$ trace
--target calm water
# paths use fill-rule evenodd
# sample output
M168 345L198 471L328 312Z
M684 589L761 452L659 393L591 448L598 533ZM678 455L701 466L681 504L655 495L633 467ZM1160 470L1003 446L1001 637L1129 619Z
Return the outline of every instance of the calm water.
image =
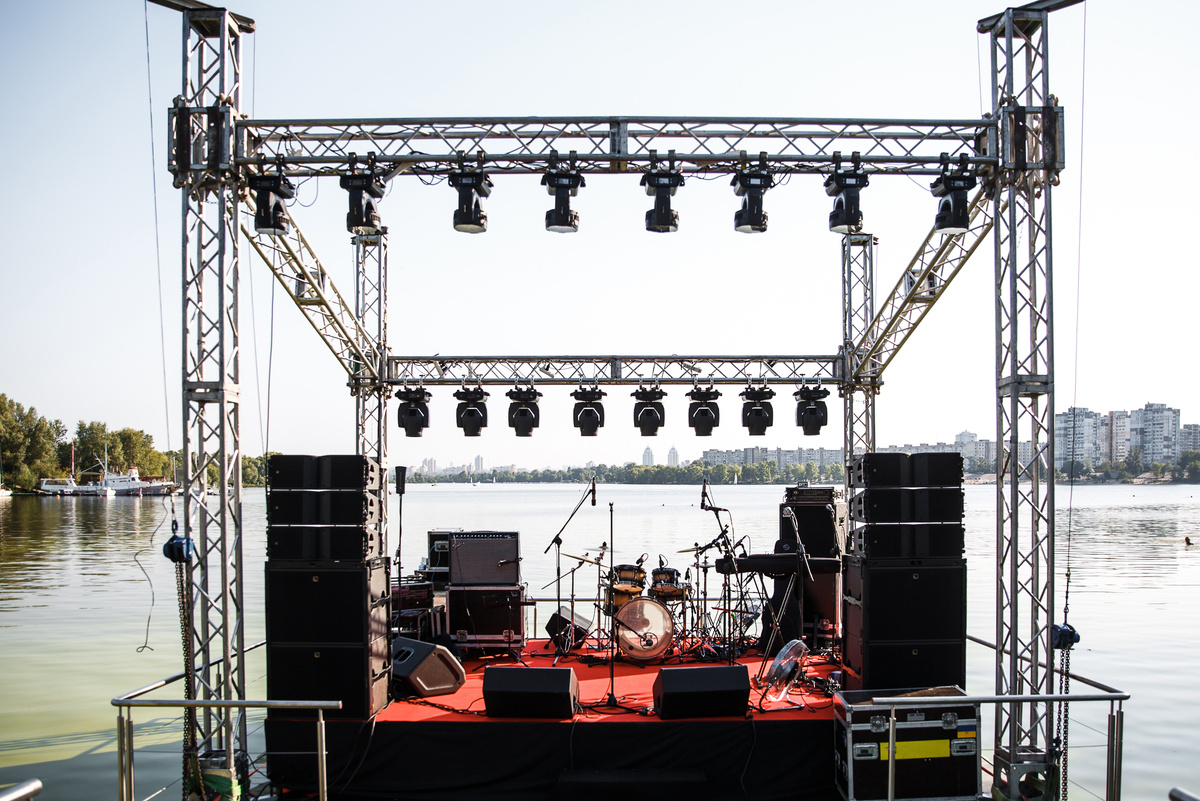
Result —
M34 776L43 779L47 801L116 796L114 696L181 670L179 625L173 567L159 551L170 530L171 503L162 499L112 498L43 499L19 497L0 499L0 787ZM1184 547L1185 535L1200 543L1200 488L1121 486L1076 489L1073 497L1070 620L1084 637L1071 659L1073 671L1134 693L1126 708L1124 798L1161 801L1173 784L1200 789L1200 740L1194 733L1200 702L1194 686L1200 650L1200 546ZM417 566L430 527L513 529L521 531L522 571L531 593L552 598L553 558L542 553L582 496L578 486L412 485L403 499L403 560L406 573ZM699 510L699 487L599 487L597 507L585 503L563 533L563 553L583 554L608 541L616 547L616 562L633 562L643 551L683 571L688 558L677 550L713 539L719 531L712 514ZM970 631L994 641L994 487L967 487ZM178 717L144 710L137 713L139 799L179 778ZM714 503L732 510L735 537L747 537L750 551L769 551L775 539L781 487L716 487ZM1076 799L1102 794L1104 707L1072 709L1071 774ZM248 489L244 502L248 643L263 638L264 494ZM992 653L973 645L968 650L968 691L990 694L993 684ZM1059 487L1058 608L1061 617L1068 491ZM265 698L264 659L259 651L249 660L250 697ZM595 571L578 572L576 593L594 595ZM397 499L393 498L391 548L396 548Z

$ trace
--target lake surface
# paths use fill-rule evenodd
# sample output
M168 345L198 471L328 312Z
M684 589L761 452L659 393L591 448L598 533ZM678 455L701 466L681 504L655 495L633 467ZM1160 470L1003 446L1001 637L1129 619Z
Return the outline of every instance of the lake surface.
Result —
M36 776L47 786L38 801L116 796L115 711L109 699L182 670L174 568L160 552L170 534L171 498L0 498L0 787ZM1072 656L1072 671L1134 694L1126 705L1123 798L1162 801L1172 785L1200 789L1200 740L1193 729L1200 718L1200 695L1193 684L1200 672L1200 545L1184 546L1185 535L1200 544L1200 486L1058 487L1057 618L1062 616L1069 500L1071 533L1070 621L1083 635ZM536 596L553 598L554 560L542 553L584 495L581 485L410 485L403 499L403 572L415 570L431 527L520 530L523 578ZM720 531L712 513L701 511L699 487L599 485L597 507L585 502L563 532L563 553L582 555L610 542L617 563L632 562L644 552L655 565L659 554L682 572L690 560L678 550L711 541ZM988 641L995 641L995 488L969 485L966 490L969 632ZM170 711L138 710L136 721L138 799L168 784L167 798L178 793L180 719ZM731 510L734 534L752 553L772 550L782 486L713 487L713 503ZM1106 705L1072 705L1070 773L1074 798L1102 797ZM248 643L264 637L265 495L253 488L244 497L244 546ZM984 695L993 692L993 653L973 644L968 649L968 691ZM248 657L249 697L265 698L265 657L261 650ZM576 594L592 597L597 575L591 568L577 572ZM396 549L400 499L392 497L388 551ZM252 750L263 748L257 716L252 718ZM178 684L157 696L179 697Z

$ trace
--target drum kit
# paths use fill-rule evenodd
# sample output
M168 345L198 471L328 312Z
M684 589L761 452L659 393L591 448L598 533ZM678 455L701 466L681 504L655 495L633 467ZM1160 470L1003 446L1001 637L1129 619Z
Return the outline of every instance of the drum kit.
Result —
M695 557L692 564L683 574L679 569L668 566L666 558L659 556L659 566L648 571L643 566L646 554L633 564L616 564L605 572L603 562L607 547L605 543L597 557L561 554L579 563L577 569L589 565L597 565L597 607L603 615L612 618L616 649L624 658L637 662L646 662L691 650L708 642L719 626L710 618L706 588L708 572L714 564L700 558L706 548L699 546L678 551ZM609 647L609 626L598 626L595 636L598 647ZM700 580L694 590L691 581L692 571ZM724 612L719 606L713 611Z

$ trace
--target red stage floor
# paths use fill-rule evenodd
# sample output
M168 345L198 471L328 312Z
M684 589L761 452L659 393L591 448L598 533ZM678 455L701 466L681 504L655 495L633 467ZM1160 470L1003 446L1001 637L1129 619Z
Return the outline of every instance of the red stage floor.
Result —
M574 670L579 684L579 701L585 711L575 718L586 723L628 719L628 710L603 708L609 693L609 665L592 663L591 657L603 658L608 651L594 648L591 641L555 663L552 645L545 640L531 640L519 654L519 660L507 655L478 657L470 656L465 660L466 682L456 693L423 700L395 701L377 715L376 722L401 721L488 721L483 696L483 677L486 666L569 667ZM765 660L754 654L737 660L747 667L751 682L748 716L760 719L784 720L789 719L832 720L832 698L801 683L778 702L766 696L754 680ZM614 693L622 705L648 714L653 706L653 686L660 668L699 665L725 665L724 661L684 661L676 656L644 664L618 660L613 671ZM803 663L806 674L823 680L837 667L821 658L808 656ZM766 668L770 668L771 658L766 658ZM651 714L648 720L659 720Z

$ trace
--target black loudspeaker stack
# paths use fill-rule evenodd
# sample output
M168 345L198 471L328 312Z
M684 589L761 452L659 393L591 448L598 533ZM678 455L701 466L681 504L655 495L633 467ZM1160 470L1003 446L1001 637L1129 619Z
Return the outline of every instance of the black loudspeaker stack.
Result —
M955 453L869 453L857 457L851 465L850 484L855 491L850 503L853 528L843 576L843 677L847 690L867 690L965 685L966 615L966 566L964 551L962 456Z
M384 477L376 460L359 455L273 455L268 461L266 594L267 694L270 700L342 700L342 710L324 713L329 718L367 719L387 705L391 658L389 638L389 573L383 521ZM287 716L314 717L315 711L297 711Z
M447 586L447 605L449 633L463 649L506 650L523 647L524 641L524 590L520 583L520 562L519 531L455 531L430 533L430 562L435 557L436 535L445 534L445 552L449 582Z

